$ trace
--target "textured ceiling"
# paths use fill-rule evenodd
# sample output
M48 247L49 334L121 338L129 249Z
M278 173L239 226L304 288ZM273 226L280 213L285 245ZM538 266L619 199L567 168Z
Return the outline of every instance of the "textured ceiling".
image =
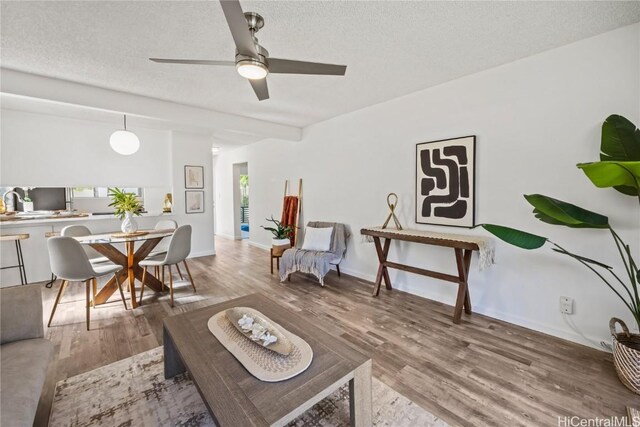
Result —
M233 68L159 64L148 62L147 57L167 57L232 60L234 55L233 42L218 2L122 1L87 1L69 2L1 1L0 63L2 67L109 88L280 123L303 126L451 80L626 25L640 21L640 2L494 2L246 1L241 3L245 11L255 11L263 15L266 24L257 36L273 57L348 64L346 77L269 75L270 99L259 103L248 84Z

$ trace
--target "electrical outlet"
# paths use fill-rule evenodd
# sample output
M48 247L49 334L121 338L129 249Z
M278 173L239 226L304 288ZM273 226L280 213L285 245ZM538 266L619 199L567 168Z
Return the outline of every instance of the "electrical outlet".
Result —
M559 304L560 312L566 314L573 314L574 312L574 302L573 298L562 296L561 296L559 300Z

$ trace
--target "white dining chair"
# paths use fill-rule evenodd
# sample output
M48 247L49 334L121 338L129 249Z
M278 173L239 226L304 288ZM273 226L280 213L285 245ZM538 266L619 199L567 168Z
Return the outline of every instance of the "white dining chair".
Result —
M50 326L58 304L69 282L85 282L86 286L86 320L87 330L90 330L90 307L95 301L95 290L98 277L102 277L108 275L113 274L120 292L122 300L126 310L128 309L123 291L119 280L117 274L122 268L122 266L109 263L91 264L86 253L83 249L80 243L71 237L61 236L57 237L52 237L47 241L51 270L62 281L52 309L52 311L47 326ZM90 298L90 290L92 281L94 286L93 302Z
M166 238L160 242L148 256L149 257L154 257L166 254L169 246L170 239ZM174 230L178 228L178 223L174 220L168 219L164 219L157 222L154 228L156 230ZM160 277L160 267L154 266L154 272L156 277ZM176 265L178 272L180 276L181 280L184 280L182 273L178 265ZM164 285L164 265L162 268L162 281Z
M174 305L174 294L173 285L172 266L182 262L185 267L194 291L196 293L196 288L186 260L191 250L191 239L192 229L190 225L184 225L177 228L171 238L167 252L163 254L152 257L147 257L138 264L144 269L143 273L142 286L139 303L141 305L145 285L144 284L148 267L159 267L164 269L165 265L168 269L169 275L170 304L172 308ZM162 279L164 288L164 276Z
M70 237L82 237L92 235L91 231L88 227L81 225L70 225L61 229L60 234L61 236ZM89 259L92 264L109 262L109 259L105 257L97 251L88 245L82 245L82 247Z

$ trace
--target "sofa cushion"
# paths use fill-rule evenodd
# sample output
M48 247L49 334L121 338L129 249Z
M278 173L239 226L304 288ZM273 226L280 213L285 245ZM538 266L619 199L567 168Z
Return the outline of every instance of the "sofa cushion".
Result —
M40 397L45 380L48 366L53 347L52 343L45 339L29 339L1 345L0 353L0 425L7 426L32 426Z
M0 344L21 340L44 337L41 285L34 284L32 285L18 286L0 289Z

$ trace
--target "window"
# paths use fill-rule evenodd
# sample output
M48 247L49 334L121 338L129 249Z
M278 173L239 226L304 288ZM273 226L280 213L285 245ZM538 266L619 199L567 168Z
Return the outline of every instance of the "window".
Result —
M71 198L71 208L83 212L104 214L113 213L113 208L109 206L112 200L108 194L109 187L76 187L70 188ZM143 205L144 203L143 195L144 193L144 188L124 188L121 190L135 194Z
M76 187L72 189L72 198L108 198L108 187ZM129 193L134 193L137 197L142 197L142 188L123 188L122 190Z

